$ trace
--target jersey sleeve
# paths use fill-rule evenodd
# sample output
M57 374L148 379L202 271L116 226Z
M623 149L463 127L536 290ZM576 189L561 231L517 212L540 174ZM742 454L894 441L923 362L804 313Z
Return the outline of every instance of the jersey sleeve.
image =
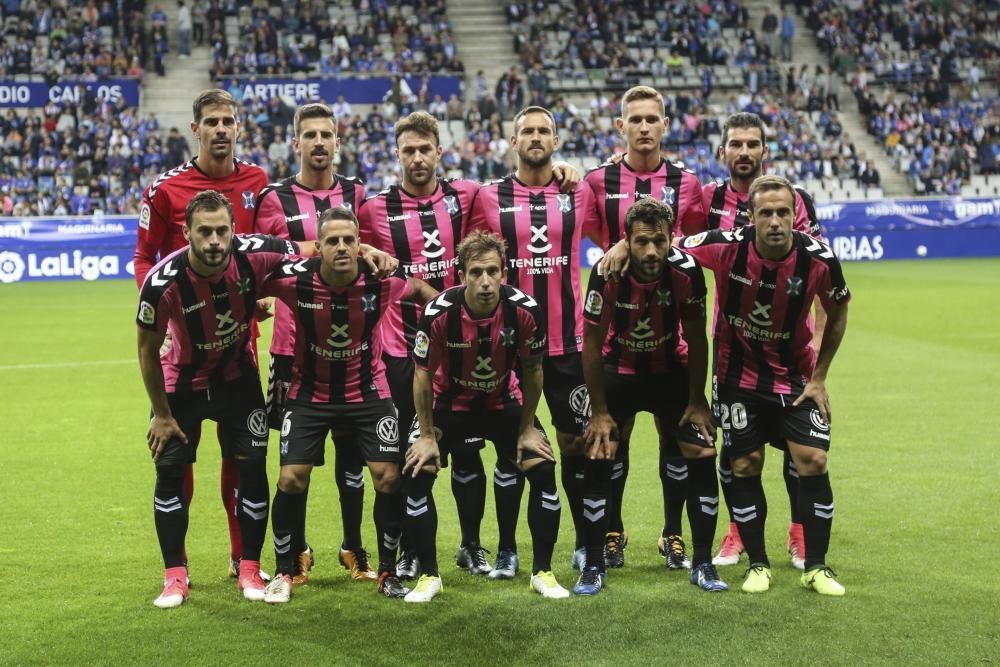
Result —
M400 264L395 270L387 279L390 283L390 289L389 294L390 302L394 303L400 301L411 299L413 292L410 282Z
M528 357L538 357L544 354L547 346L547 335L540 309L536 305L532 307L523 307L519 309L519 320L520 334L519 356Z
M467 222L467 228L463 233L463 237L474 231L482 231L487 232L492 231L490 224L490 218L489 203L491 198L488 194L486 188L482 188L474 201L471 212Z
M851 301L851 293L844 277L841 265L835 256L820 265L823 266L817 291L821 303L828 308L835 305L843 305Z
M680 210L680 218L678 228L686 235L696 234L707 230L707 218L706 209L703 202L703 195L701 183L695 174L685 170L682 175L681 188L678 201L684 205Z
M593 210L596 217L596 226L597 230L594 236L589 237L602 249L608 249L610 235L606 215L606 210L602 204L605 193L603 181L604 177L604 169L597 168L590 171L585 175L584 180L590 187L594 195Z
M267 253L276 253L282 255L298 255L299 251L298 247L294 242L268 235L258 234L253 234L249 235L239 235L235 237L236 249L240 252L247 254L262 252Z
M681 268L673 273L672 288L678 307L678 311L681 319L686 321L697 320L704 320L706 316L706 306L707 288L703 272L700 265L691 254L675 249L676 254L681 255L675 263Z
M577 188L581 189L580 198L581 209L584 213L584 219L582 222L582 236L587 237L597 245L603 248L605 247L604 228L596 204L597 198L592 188L588 182L585 180L579 183Z
M253 233L279 236L284 225L284 212L276 191L267 186L262 192L256 209Z
M586 295L584 300L583 315L585 322L596 326L600 325L606 311L605 304L605 294L608 281L596 270L592 270L589 277Z
M298 276L307 272L306 260L301 260L282 256L269 273L267 273L259 283L259 297L274 297L282 301L294 310L295 306L296 287L298 280Z
M728 244L736 237L732 231L711 230L687 237L681 241L680 246L684 251L693 256L698 263L707 268L714 271L719 267L721 258Z
M139 217L137 240L133 263L137 285L141 288L148 273L157 262L157 258L165 238L168 225L168 218L160 209L165 205L169 209L169 201L166 193L161 191L155 202L150 194L150 187L145 190Z
M793 225L793 229L805 233L814 238L818 239L822 239L821 231L814 201L811 195L803 189L799 187L795 187L796 197L796 217Z
M386 250L380 240L380 235L376 233L374 222L374 217L378 208L377 196L370 199L366 199L362 201L358 209L357 214L359 225L359 239L360 243L369 245L379 250Z
M166 334L170 317L170 309L172 301L170 293L161 288L151 285L149 281L144 281L140 291L140 300L136 318L137 325L141 328L162 334Z
M441 294L425 306L414 341L413 358L415 365L433 374L441 362L446 346L446 333L443 329L443 322L447 317L442 315L448 303Z

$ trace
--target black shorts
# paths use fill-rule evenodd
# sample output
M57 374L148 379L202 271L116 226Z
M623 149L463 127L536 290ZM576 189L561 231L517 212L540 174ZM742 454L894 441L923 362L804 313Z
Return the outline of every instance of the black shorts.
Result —
M732 459L744 456L760 448L768 442L780 449L786 449L788 441L829 451L831 433L829 424L823 420L815 403L809 399L797 406L792 405L794 397L776 394L765 394L737 388L723 387L717 388L717 399L714 406L715 415L723 430L723 445Z
M304 464L319 466L324 464L326 436L331 433L336 447L357 447L367 462L401 463L398 422L395 409L391 400L386 399L362 403L320 404L290 400L287 404L282 425L280 443L280 465Z
M543 393L552 418L552 424L558 432L581 436L585 432L591 413L590 399L583 376L581 353L575 352L560 356L543 358L543 370L544 376Z
M268 433L263 396L258 378L248 378L221 385L210 390L166 394L174 418L188 439L187 445L177 438L168 442L156 464L162 466L194 463L201 434L201 422L208 419L218 422L218 432L223 458L265 458L267 453Z
M680 427L679 423L688 404L689 396L689 377L686 368L679 367L674 373L649 375L626 375L604 370L605 396L609 412L621 430L638 412L649 412L659 419L661 434L660 445L670 456L681 456L678 441L709 448L713 443L706 443L697 428L690 424Z
M394 404L398 412L399 423L407 428L412 424L415 414L413 391L414 364L411 357L395 357L383 353L382 358L386 371L386 376Z
M270 359L266 398L266 407L269 428L280 431L284 412L287 394L292 382L293 356L287 355L277 355L271 354Z
M479 451L485 447L485 439L493 442L498 459L502 457L516 463L517 458L517 439L520 431L521 407L499 411L475 412L441 411L435 410L433 414L435 431L441 456L442 467L447 467L449 454L458 461L479 456ZM418 421L414 419L407 441L407 447L415 441L419 433ZM522 460L540 458L535 454L526 452ZM544 434L536 419L536 427Z

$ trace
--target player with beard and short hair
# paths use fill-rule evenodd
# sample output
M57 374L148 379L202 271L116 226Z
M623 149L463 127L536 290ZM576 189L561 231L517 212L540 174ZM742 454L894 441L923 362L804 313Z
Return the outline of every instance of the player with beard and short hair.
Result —
M336 207L357 211L365 199L365 188L359 180L335 173L335 158L339 150L336 119L328 105L313 102L298 108L294 116L292 146L301 163L296 175L269 185L261 191L255 222L255 231L299 242L316 241L316 222L324 211ZM338 558L356 581L375 579L377 574L369 565L361 537L361 528L364 499L364 461L353 448L336 448L335 453L335 477L338 488L344 537ZM295 333L295 321L290 309L279 300L275 305L274 333L272 338L266 401L270 427L280 431L285 399L291 380ZM314 554L307 542L291 545L299 559L294 580L296 586L304 585L314 564ZM303 504L307 504L308 487L304 492Z
M530 589L549 599L567 598L570 593L558 584L551 570L551 557L558 534L561 507L556 486L554 457L546 437L535 425L535 413L542 390L546 331L539 303L521 290L502 283L507 274L504 241L494 233L471 232L457 249L460 285L447 290L426 305L414 345L414 397L417 414L417 427L405 456L404 474L413 476L406 496L407 523L416 548L422 572L417 584L405 601L427 603L443 588L436 558L437 511L431 489L445 453L459 459L470 435L493 441L498 458L505 458L524 472L530 485L528 518L534 548ZM519 360L521 366L520 383L513 368Z
M552 156L559 142L555 121L550 111L542 107L528 106L514 117L514 134L510 141L519 158L516 173L482 187L474 208L470 227L496 233L507 242L508 283L532 296L542 310L548 337L544 358L544 394L556 430L561 457L563 483L574 520L578 543L582 543L582 501L576 476L582 470L584 449L582 437L589 417L589 402L580 359L583 330L580 291L580 235L597 235L599 222L595 210L593 191L583 183L571 193L561 193L554 178ZM502 512L500 552L491 578L512 579L518 565L514 528L519 510L520 492L510 493L496 486L498 515Z
M693 555L692 582L707 591L727 590L710 561L718 508L718 482L715 475L714 423L704 392L708 366L705 305L706 289L701 268L689 254L671 246L673 212L669 205L647 197L630 206L625 218L625 233L631 259L626 275L617 281L607 280L596 271L591 272L583 313L586 321L582 362L591 399L592 414L587 433L588 451L585 466L584 500L586 533L586 561L573 593L584 595L597 595L605 585L606 567L603 549L607 528L614 460L628 444L620 435L618 424L630 423L638 411L647 411L658 417L663 436L686 457L688 470L688 510L692 529Z
M160 259L187 245L185 233L185 213L187 205L197 193L206 190L214 190L223 194L230 202L234 218L234 234L252 233L257 194L269 181L264 169L234 157L234 146L240 131L238 107L232 96L224 90L210 89L201 92L194 101L191 130L199 146L198 155L162 174L146 187L140 212L134 266L137 284L141 287L152 266ZM221 495L228 522L231 550L228 566L230 577L238 577L241 548L240 528L236 509L238 477L237 461L224 455L221 465ZM185 474L185 501L191 503L194 488L193 471L189 468ZM258 317L264 319L269 316L263 302L258 307ZM256 338L256 322L252 326ZM169 335L164 341L169 345ZM256 346L253 350L256 361Z
M623 237L626 213L634 202L644 198L652 198L671 206L679 235L696 233L705 230L705 213L702 203L701 184L695 174L680 162L669 162L662 157L661 141L670 121L666 115L663 96L652 87L642 85L626 90L621 101L621 116L614 122L627 143L627 151L621 158L615 157L588 173L585 179L594 192L602 230L602 248L607 249ZM659 540L659 548L670 568L679 569L688 565L682 534L681 518L687 487L688 466L685 458L672 439L662 437L662 428L657 420L657 429L660 434L659 470L664 504L664 527ZM610 518L605 550L608 567L624 567L627 538L622 519L622 502L629 471L629 437L633 424L621 424L622 446L615 461L611 487L611 500L607 508ZM573 565L579 567L583 559L584 551L578 543Z
M189 582L184 546L188 523L189 501L183 490L185 472L195 460L203 419L216 420L224 455L238 465L238 492L236 514L243 535L237 582L245 598L262 601L264 589L259 560L266 527L268 508L266 465L267 441L266 417L251 336L251 325L261 282L284 260L284 254L298 252L294 244L271 237L233 237L232 206L225 196L212 190L196 194L186 207L183 237L191 245L168 255L148 272L142 286L137 320L140 369L153 409L147 439L157 472L154 496L154 519L165 568L163 592L153 603L160 608L178 607L187 599ZM160 350L169 330L173 343L161 358Z
M276 604L290 601L298 554L291 545L303 543L305 496L313 467L323 463L326 436L332 432L335 446L354 449L366 460L375 488L374 518L378 545L378 591L387 597L402 597L408 592L395 575L396 556L402 525L402 502L399 490L399 428L382 361L380 324L387 310L402 299L423 303L438 293L421 280L406 277L399 268L382 280L359 258L359 229L355 214L340 206L321 213L314 243L320 258L281 264L263 290L283 300L295 317L295 342L292 381L282 422L280 443L281 471L272 516L277 571L264 593L265 602Z
M681 246L715 274L718 314L715 325L714 403L732 465L733 477L730 491L733 515L750 562L742 589L752 594L769 590L771 571L763 540L767 506L760 477L766 442L789 451L798 473L798 513L802 521L805 549L801 585L824 595L841 596L845 591L826 562L834 511L833 495L827 470L827 455L831 442L831 410L824 380L846 331L849 292L839 262L826 244L792 228L796 216L795 189L785 178L763 175L752 183L748 195L749 226L729 231L715 230L684 239ZM814 349L810 306L815 298L822 300L827 316L818 352Z

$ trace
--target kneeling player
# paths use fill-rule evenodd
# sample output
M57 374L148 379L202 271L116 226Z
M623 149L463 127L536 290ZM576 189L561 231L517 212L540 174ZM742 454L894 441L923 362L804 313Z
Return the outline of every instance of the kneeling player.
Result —
M358 257L358 227L355 215L343 207L326 210L319 218L316 245L320 258L283 264L264 288L265 293L279 297L295 314L295 349L292 386L289 390L280 439L281 472L273 506L272 524L278 572L265 591L264 600L272 604L289 601L298 553L292 546L303 539L305 494L313 467L323 461L326 435L332 431L336 446L360 450L371 472L375 490L374 521L378 537L379 564L378 590L388 597L401 597L408 592L396 578L394 565L401 527L402 503L398 492L400 458L396 412L392 403L381 357L380 320L390 305L404 298L422 304L437 293L424 282L406 278L400 269L383 281Z
M551 570L551 559L558 532L561 509L555 479L555 464L550 445L534 424L543 381L542 358L547 339L538 302L517 289L504 284L506 262L504 243L496 234L473 232L458 246L458 276L463 284L447 290L426 306L415 341L414 397L418 430L406 454L405 472L414 476L406 497L407 528L414 542L422 572L415 589L405 598L411 602L428 602L442 589L436 554L437 515L432 490L442 451L458 458L468 455L466 439L477 436L493 442L499 458L507 459L524 472L530 485L528 517L533 543L532 589L547 598L566 598L569 592L558 584ZM521 363L524 396L512 371L517 358Z
M708 352L705 310L706 288L701 268L690 255L671 247L673 213L671 207L648 197L632 204L625 217L626 240L630 255L628 271L620 281L608 281L592 271L584 307L585 326L583 357L584 370L591 399L592 416L588 429L584 503L586 562L573 593L594 596L605 584L604 542L609 518L608 509L613 462L620 450L618 425L629 423L639 411L647 411L659 418L663 432L660 443L684 456L689 472L688 509L694 549L691 582L708 591L726 590L710 560L718 510L718 484L715 475L714 424L704 393ZM683 340L679 335L683 323Z

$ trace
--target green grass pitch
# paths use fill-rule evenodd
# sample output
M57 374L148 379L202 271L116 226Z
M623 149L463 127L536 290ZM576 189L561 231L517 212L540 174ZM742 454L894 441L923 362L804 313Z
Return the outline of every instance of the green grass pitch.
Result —
M530 593L524 570L513 583L474 579L450 566L459 533L447 476L436 485L441 520L439 543L445 591L429 605L407 605L377 597L373 585L351 583L336 559L340 521L331 467L315 471L308 534L318 553L313 578L284 608L245 602L225 574L228 539L218 491L218 450L210 427L202 445L188 543L194 586L189 604L165 613L150 604L159 591L161 566L152 520L151 496L154 474L144 443L147 403L135 361L135 286L130 282L22 284L0 287L0 385L3 413L0 453L0 664L561 664L708 664L972 664L997 662L1000 646L1000 530L994 514L1000 497L1000 260L850 263L844 267L854 295L847 336L830 375L834 432L830 466L837 507L830 561L848 592L843 599L824 599L801 588L784 552L787 503L774 450L764 473L770 501L768 543L774 564L774 584L768 595L704 594L690 585L684 573L666 571L654 545L663 519L652 426L646 415L637 423L624 520L630 536L626 569L610 573L608 589L597 598L545 601ZM558 580L570 586L571 518L565 510L554 563ZM491 504L482 531L486 546L495 547L496 527ZM720 568L724 579L737 590L743 566ZM519 534L521 555L531 554L523 510ZM364 535L374 544L368 487ZM272 484L278 477L275 451L268 466ZM265 547L265 570L274 566L269 543Z

